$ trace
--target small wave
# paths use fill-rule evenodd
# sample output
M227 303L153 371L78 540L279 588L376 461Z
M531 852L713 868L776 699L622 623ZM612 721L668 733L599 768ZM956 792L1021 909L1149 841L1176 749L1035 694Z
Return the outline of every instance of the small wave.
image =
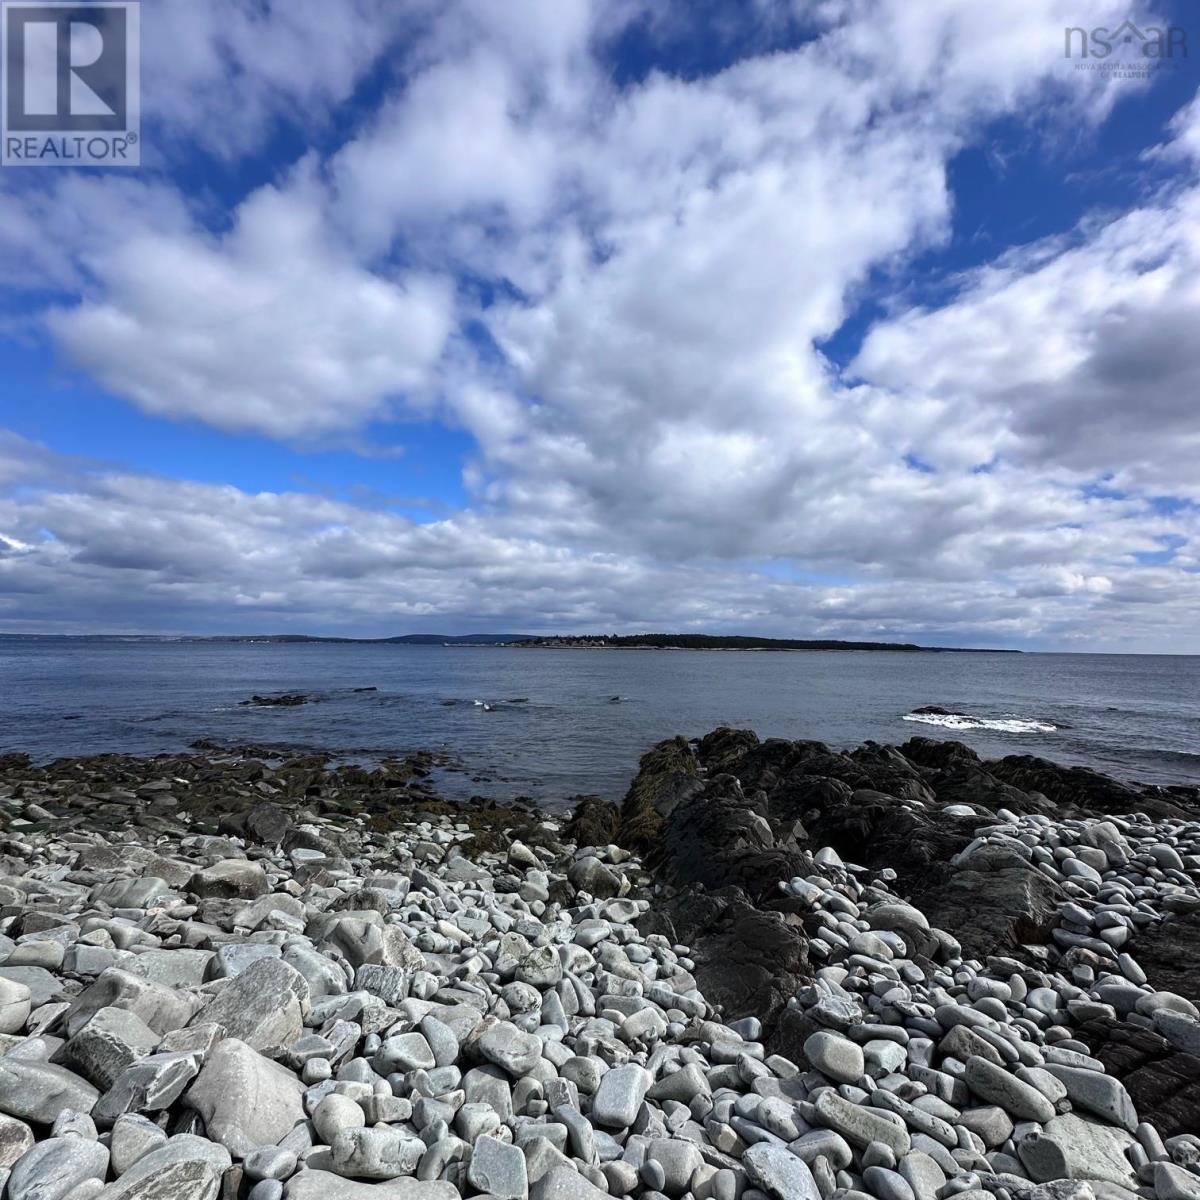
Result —
M1057 732L1058 726L1042 720L1012 715L993 717L983 717L949 711L932 706L926 710L916 710L903 716L903 720L931 725L957 731L980 730L1018 734Z

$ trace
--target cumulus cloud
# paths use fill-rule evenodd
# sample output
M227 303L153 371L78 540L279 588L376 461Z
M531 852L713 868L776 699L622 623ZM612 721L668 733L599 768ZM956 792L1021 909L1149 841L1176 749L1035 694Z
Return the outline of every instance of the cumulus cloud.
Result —
M153 414L198 419L226 430L255 430L287 440L358 427L379 413L390 397L423 390L452 327L452 284L421 272L388 278L361 267L326 236L311 186L299 182L283 190L268 185L240 206L235 227L223 237L192 231L136 235L92 254L93 271L104 282L103 294L49 314L50 327L72 358L112 390Z
M510 521L468 512L421 525L396 514L303 493L256 492L130 473L61 457L10 435L0 443L0 465L22 463L0 501L0 618L7 629L73 632L96 628L172 632L310 630L376 635L412 630L498 628L538 631L645 628L649 612L658 627L775 632L863 638L927 637L944 642L1018 642L1049 636L1061 644L1097 645L1119 636L1130 645L1129 629L1147 645L1183 623L1200 595L1198 577L1178 565L1141 569L1128 553L1131 521L1136 545L1152 548L1165 521L1142 505L1100 497L1075 505L1076 530L1015 531L973 548L977 572L930 579L918 560L883 577L850 582L779 578L777 573L713 563L666 563L645 555L570 548ZM1187 531L1194 565L1198 523L1192 513L1170 526Z
M316 137L339 106L349 100L364 76L382 60L402 58L407 41L425 25L435 6L422 0L341 0L336 4L313 0L158 0L142 19L143 114L153 133L149 143L152 162L200 147L221 159L235 159L255 151L284 126Z
M526 627L735 627L842 635L1124 641L1133 615L1148 639L1178 626L1195 595L1195 509L1161 499L1195 496L1196 323L1199 192L1178 185L972 271L937 309L894 302L844 372L822 350L867 294L885 299L919 255L947 244L955 206L946 165L996 117L1036 112L1041 127L1101 122L1122 93L1062 61L1063 26L1079 20L1076 0L1033 0L1004 15L956 0L759 4L762 27L720 70L613 78L612 48L627 35L661 46L730 32L696 28L696 7L558 0L395 5L356 0L321 24L327 5L167 3L165 28L187 43L174 80L156 65L148 86L164 128L232 161L262 145L296 108L311 113L310 140L320 143L336 109L347 131L224 211L163 181L32 182L0 191L0 243L15 248L5 283L59 290L46 326L72 361L143 412L301 443L353 434L378 416L416 411L468 432L476 447L464 470L469 506L431 525L303 494L256 494L116 472L15 487L0 512L0 571L62 623L88 592L144 627L203 627L227 607L280 627L408 628L455 618ZM369 113L348 101L394 48L395 77ZM1159 157L1178 162L1194 143L1195 103L1174 121ZM39 246L38 229L76 212L59 245ZM1126 13L1118 0L1101 0L1088 14L1097 23ZM32 621L32 601L15 601L9 620Z
M1200 349L1190 332L1200 326L1200 190L1190 188L1102 224L1080 229L1073 238L1024 248L970 276L955 301L935 310L910 309L873 328L853 366L857 374L902 396L928 397L946 435L930 437L927 451L955 458L955 432L960 423L985 431L987 443L1013 461L1067 467L1084 475L1103 476L1115 485L1200 497L1194 466L1200 443L1194 398L1200 385Z

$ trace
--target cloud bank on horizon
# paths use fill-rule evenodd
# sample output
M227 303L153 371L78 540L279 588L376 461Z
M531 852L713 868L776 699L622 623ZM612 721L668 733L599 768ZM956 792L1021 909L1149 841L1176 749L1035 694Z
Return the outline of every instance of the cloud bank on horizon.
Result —
M1000 12L982 0L757 0L737 8L672 0L404 0L159 0L143 12L143 167L132 171L1 170L0 186L0 632L326 632L699 630L1045 648L1200 652L1200 182L1200 104L1195 57L1116 73L1064 53L1067 28L1188 22L1186 9L1135 10L1113 0L1029 0Z

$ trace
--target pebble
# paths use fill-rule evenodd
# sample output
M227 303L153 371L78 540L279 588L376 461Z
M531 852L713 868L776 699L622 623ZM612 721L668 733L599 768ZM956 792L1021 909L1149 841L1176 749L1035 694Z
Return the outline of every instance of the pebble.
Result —
M550 817L539 835L468 859L469 824L439 815L383 833L313 802L302 823L265 844L187 824L176 808L160 827L107 835L82 824L19 829L24 875L0 876L0 1160L10 1200L157 1200L168 1179L187 1176L188 1198L241 1194L251 1200L593 1200L952 1200L1200 1200L1200 1141L1163 1137L1140 1118L1130 1092L1093 1057L1079 1025L1096 1020L1139 1022L1183 1051L1200 1049L1200 1018L1188 997L1151 988L1135 959L1137 935L1171 905L1198 900L1200 823L1058 820L970 807L976 840L960 858L974 867L1000 847L1061 882L1064 896L1053 935L1035 957L974 960L894 891L896 872L862 868L828 847L806 858L800 874L765 882L810 929L812 975L790 1005L802 1031L790 1062L757 1015L725 1023L697 985L699 955L637 926L650 905L640 862L614 847L570 847ZM19 817L38 805L0 792L0 814Z
M811 1035L804 1043L804 1053L809 1062L829 1078L841 1083L857 1083L865 1073L865 1054L863 1049L847 1038L832 1032L822 1031Z

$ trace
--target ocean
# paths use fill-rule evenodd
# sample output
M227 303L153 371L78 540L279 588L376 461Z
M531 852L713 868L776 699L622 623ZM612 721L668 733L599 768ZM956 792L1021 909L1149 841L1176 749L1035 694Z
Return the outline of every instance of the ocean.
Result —
M763 736L818 739L840 748L871 740L898 744L915 735L959 738L988 758L1021 752L1093 767L1123 779L1166 784L1200 782L1200 657L866 652L756 652L542 649L389 645L159 642L92 639L0 638L0 750L29 752L36 760L113 751L143 754L183 751L196 739L329 750L364 763L413 749L446 749L465 769L445 779L447 789L502 798L525 794L553 806L582 791L616 799L622 795L641 755L655 741L674 734L698 736L721 724L752 728ZM298 707L244 707L253 694L305 692L313 701ZM945 713L918 713L929 705Z

